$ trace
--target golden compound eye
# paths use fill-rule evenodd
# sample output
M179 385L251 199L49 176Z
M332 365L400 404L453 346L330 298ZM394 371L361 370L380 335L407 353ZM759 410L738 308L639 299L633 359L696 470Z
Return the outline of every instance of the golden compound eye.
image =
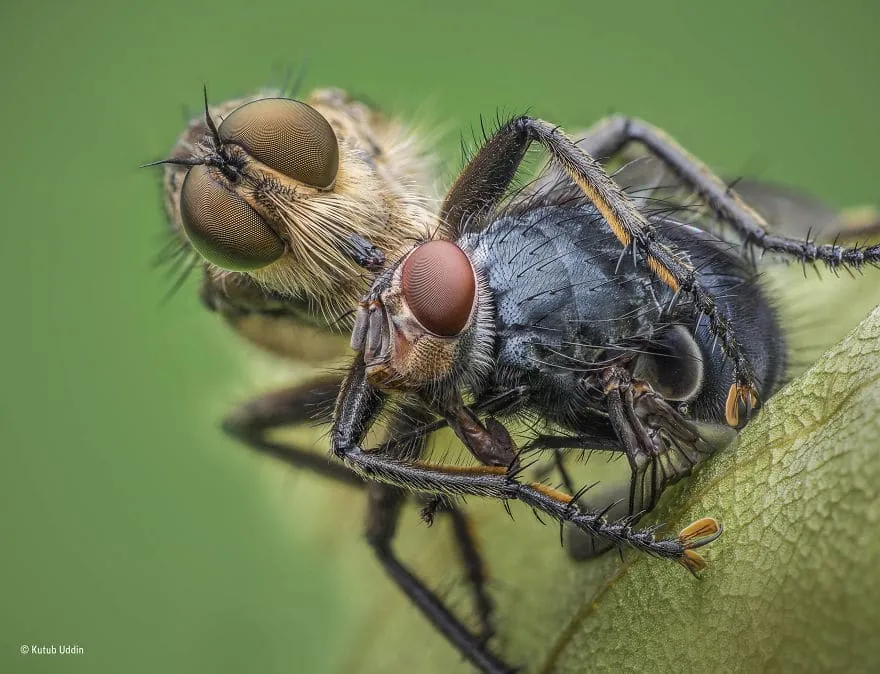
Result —
M416 319L430 332L443 336L454 336L460 333L466 326L474 304L476 288L474 271L466 254L456 245L448 241L436 240L427 243L415 249L404 262L401 274L403 296Z
M199 165L190 168L182 187L180 206L182 221L188 237L196 250L207 260L224 269L236 271L246 271L261 268L280 258L284 251L284 243L244 199L213 179L207 166Z
M291 178L312 186L323 188L331 186L337 174L339 158L337 138L329 124L323 116L307 104L290 99L270 98L248 103L234 110L221 124L218 131L222 142L237 144L259 161Z

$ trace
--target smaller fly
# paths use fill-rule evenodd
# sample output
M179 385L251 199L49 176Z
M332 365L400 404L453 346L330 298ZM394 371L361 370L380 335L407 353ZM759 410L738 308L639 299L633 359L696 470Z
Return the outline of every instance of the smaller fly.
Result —
M779 388L785 371L786 347L777 317L743 248L725 243L715 234L667 216L645 215L593 157L608 158L633 139L639 141L710 207L715 223L728 223L747 245L809 262L822 261L833 269L880 262L880 246L851 248L800 241L768 232L765 221L709 170L660 131L636 120L615 117L599 125L576 145L546 121L521 116L502 126L480 149L459 176L440 207L440 236L410 247L388 263L360 302L350 345L358 353L338 398L332 436L333 453L362 476L416 492L520 501L609 545L626 546L680 563L693 573L707 564L696 550L719 537L722 526L711 517L699 519L672 538L657 538L656 527L638 530L633 525L656 505L661 493L733 439L755 409ZM522 479L525 451L595 449L624 453L632 470L627 515L618 521L579 506L586 489L562 491ZM418 399L437 419L423 430L449 425L480 465L466 467L402 459L388 454L388 444L370 452L362 449L363 438L387 402ZM412 589L407 591L430 620L482 671L496 672L509 670L446 611ZM541 143L551 155L551 173L529 195L503 200L530 143ZM519 448L499 417L540 429Z

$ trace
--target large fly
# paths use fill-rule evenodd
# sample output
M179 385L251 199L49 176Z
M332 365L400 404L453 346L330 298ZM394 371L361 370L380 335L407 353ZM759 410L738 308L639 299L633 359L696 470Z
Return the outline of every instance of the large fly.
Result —
M880 246L852 247L798 240L769 231L764 219L730 188L662 132L634 119L614 118L598 125L577 145L546 121L520 116L503 125L476 153L447 194L439 214L440 234L393 256L360 302L351 345L357 354L340 393L331 437L334 454L365 478L451 499L464 496L521 501L539 513L575 527L599 542L595 550L624 546L678 562L694 573L706 565L698 549L719 537L722 526L710 516L699 519L671 538L659 538L656 527L639 529L635 526L668 486L680 480L726 444L782 382L787 350L774 310L758 283L756 270L741 246L732 246L688 222L645 214L593 157L607 158L637 139L710 207L715 222L727 223L748 247L840 269L880 262ZM534 452L597 449L625 454L632 472L625 514L615 517L580 506L586 488L559 490L526 478L522 458ZM389 444L367 452L361 444L374 419L389 402L417 398L437 420L425 430L448 424L478 463L467 466L401 459L388 454ZM408 590L434 624L481 670L509 671L457 621ZM551 154L551 174L535 191L511 202L503 201L529 144L540 143ZM504 422L525 418L535 432L519 446Z

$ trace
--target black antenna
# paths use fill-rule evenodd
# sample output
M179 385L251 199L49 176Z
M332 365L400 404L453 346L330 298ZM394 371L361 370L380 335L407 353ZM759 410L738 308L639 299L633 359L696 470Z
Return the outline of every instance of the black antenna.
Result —
M173 165L190 166L202 165L207 163L204 159L188 158L190 159L182 158L169 158L162 160L146 163L139 166L139 168L151 167L161 165L169 164Z
M217 128L209 112L207 89L205 82L203 85L204 106L205 120L218 149L222 147L222 142Z

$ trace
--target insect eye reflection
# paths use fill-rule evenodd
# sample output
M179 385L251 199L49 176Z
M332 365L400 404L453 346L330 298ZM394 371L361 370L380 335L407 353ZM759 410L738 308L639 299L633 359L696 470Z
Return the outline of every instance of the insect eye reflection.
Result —
M449 241L435 240L416 248L405 261L401 273L402 293L413 315L424 328L439 336L450 337L458 335L467 325L473 309L476 293L476 281L473 268L466 254L457 246Z

